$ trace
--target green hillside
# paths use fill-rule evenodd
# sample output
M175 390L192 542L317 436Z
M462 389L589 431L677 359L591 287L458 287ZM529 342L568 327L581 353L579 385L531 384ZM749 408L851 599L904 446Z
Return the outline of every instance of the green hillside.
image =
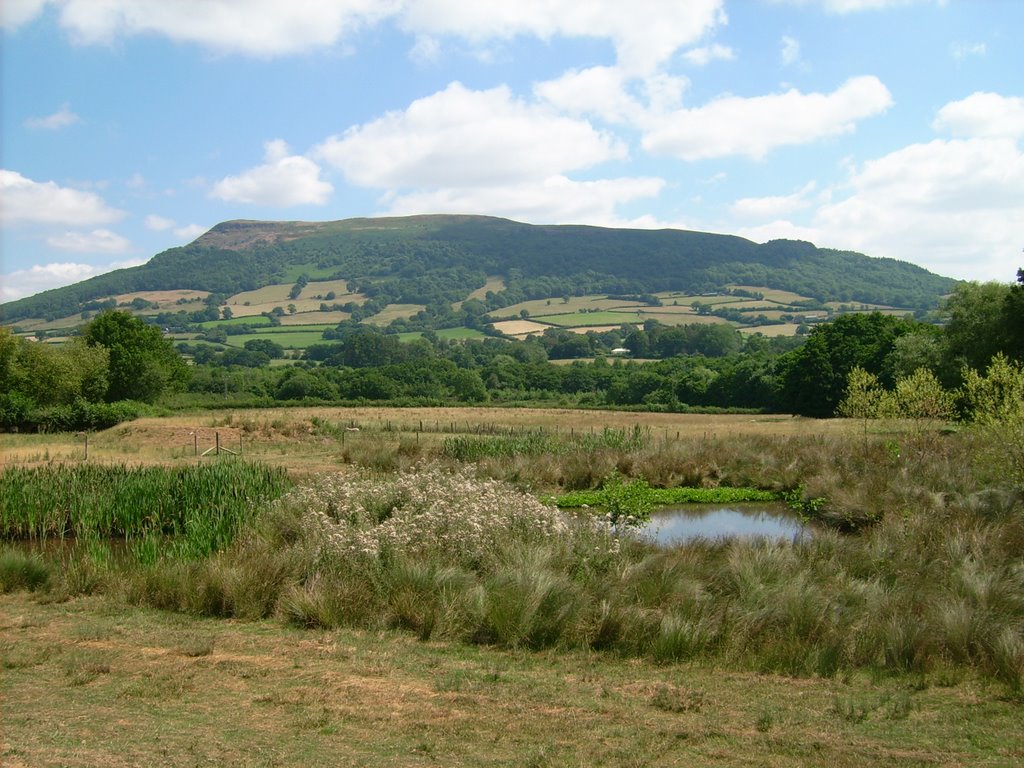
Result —
M696 295L720 290L727 285L746 285L796 293L819 302L860 302L912 310L932 307L956 282L904 262L821 248L805 242L782 240L761 244L733 236L677 230L656 231L576 226L535 226L492 217L439 215L311 223L240 221L223 222L191 244L157 254L147 264L102 275L80 283L0 305L0 322L11 324L32 318L66 318L95 308L110 297L142 291L193 290L226 296L267 286L302 280L345 280L360 302L338 302L338 311L359 311L356 321L374 315L390 305L420 305L441 324L459 301L472 306L459 309L480 314L527 300L594 294L639 296L675 290ZM467 296L489 284L505 288L468 301Z

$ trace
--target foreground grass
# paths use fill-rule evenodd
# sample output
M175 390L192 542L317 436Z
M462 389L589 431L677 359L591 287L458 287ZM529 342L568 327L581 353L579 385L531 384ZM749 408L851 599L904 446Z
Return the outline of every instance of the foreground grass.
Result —
M0 763L6 766L254 765L703 766L1007 766L1024 761L1024 734L1020 729L1020 703L1001 697L1001 689L970 677L906 676L875 682L865 676L808 680L730 671L704 665L661 665L582 652L525 652L441 642L421 642L398 632L294 630L273 622L239 623L195 618L127 606L111 598L88 597L61 603L39 603L23 592L0 596L0 650L4 723L0 744Z

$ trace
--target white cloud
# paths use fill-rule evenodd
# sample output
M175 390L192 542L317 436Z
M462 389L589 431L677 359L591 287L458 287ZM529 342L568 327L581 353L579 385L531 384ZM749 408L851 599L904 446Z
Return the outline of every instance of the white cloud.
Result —
M850 79L832 93L802 93L794 88L784 93L746 98L730 96L720 98L700 107L675 111L652 123L642 139L643 147L649 152L674 156L684 160L696 160L738 155L759 159L779 146L802 144L854 131L857 121L883 112L893 103L890 91L874 76L863 76Z
M413 102L405 111L391 113L326 140L315 150L315 155L343 171L349 181L360 186L390 189L449 186L479 187L530 181L592 166L607 160L625 158L627 151L625 145L586 122L554 114L543 107L514 99L506 86L484 91L472 91L455 82L443 91Z
M109 207L102 198L93 193L60 186L53 181L39 182L29 179L14 171L0 169L0 196L4 202L0 209L0 221L5 225L32 224L58 224L74 226L86 226L112 223L123 218L125 212Z
M716 60L721 60L730 61L735 59L735 53L730 47L719 44L714 44L689 50L682 54L683 59L694 66L703 67Z
M96 229L88 232L69 231L59 235L50 236L46 240L47 245L55 249L84 253L95 253L116 254L125 253L131 250L131 241L107 229Z
M581 70L570 70L556 79L535 84L533 89L536 97L561 111L576 115L595 115L608 122L628 122L645 109L627 90L627 78L621 70L615 67L596 66Z
M859 251L871 255L911 261L937 273L964 279L1011 281L1020 263L1021 235L1020 222L1024 220L1024 152L1014 140L1004 138L939 139L910 145L859 165L850 166L847 182L830 191L835 198L818 205L806 223L782 218L763 225L734 227L738 233L759 240L783 237L806 239L822 245Z
M984 92L975 92L964 99L948 103L940 109L933 125L936 130L945 131L956 137L988 137L1019 138L1024 137L1024 98L1016 97L1004 97L996 93Z
M978 43L974 43L963 41L958 41L950 44L950 52L954 59L958 61L962 61L971 56L985 56L987 53L987 46L984 42Z
M208 231L209 227L196 224L191 224L174 229L174 235L189 243Z
M146 260L128 260L102 265L98 265L70 262L56 262L43 265L35 265L27 269L14 271L2 276L0 283L0 301L10 301L35 294L47 290L75 283L114 270L143 264Z
M122 37L150 34L158 34L180 43L193 43L222 53L239 53L260 57L294 54L316 48L334 45L356 30L392 15L400 5L398 1L358 0L306 0L284 4L278 0L181 0L105 0L99 3L94 0L53 0L60 9L60 24L76 42L83 44L108 44Z
M422 65L430 64L435 62L440 58L441 52L441 46L439 42L436 38L425 35L418 35L414 45L409 52L409 57L416 63Z
M698 41L708 32L726 21L722 0L643 0L626 4L618 0L519 0L512 2L501 0L408 0L400 17L400 24L409 31L437 36L452 35L476 42L527 35L547 40L556 36L608 38L615 44L619 65L630 72L649 72L668 60L680 48Z
M816 183L812 181L793 194L782 196L771 196L756 198L742 198L733 203L730 210L735 217L744 220L754 219L759 220L777 218L809 207L813 204L810 196L816 187Z
M281 139L265 143L265 164L250 169L239 175L226 177L214 185L209 195L222 200L275 207L287 207L306 204L321 205L327 202L334 188L330 183L320 179L320 167L308 157L289 155L287 145Z
M799 40L787 35L782 37L781 42L781 59L784 66L790 66L800 61L800 45Z
M154 214L145 216L144 223L147 228L154 231L165 231L175 226L174 220Z
M47 0L5 0L0 6L0 27L6 29L13 30L36 17L42 10L46 4Z
M569 223L614 226L619 222L616 207L639 199L656 197L664 187L664 181L656 178L622 178L591 181L575 181L559 174L541 180L490 187L461 188L457 187L405 194L392 198L387 212L392 215L407 215L430 212L481 213L500 216L533 223Z
M304 0L285 4L277 0L102 0L50 0L59 10L60 25L81 44L108 44L127 35L159 34L177 42L192 43L217 51L265 57L292 54L337 44L357 30L394 18L404 29L420 37L457 36L477 44L525 35L548 39L558 36L611 39L617 51L619 64L633 71L651 71L682 47L697 42L708 32L726 21L722 0L640 0L631 4L613 0L520 0L511 3L500 0ZM46 4L43 0L4 0L4 25L13 28L36 17Z
M813 4L819 6L828 13L844 14L873 10L881 10L923 3L928 3L944 5L948 0L772 0L776 3L784 3L794 5L804 5Z
M52 131L59 130L74 124L80 121L79 116L70 110L70 104L64 103L56 112L44 117L33 117L26 119L24 124L28 127L33 129L52 130Z

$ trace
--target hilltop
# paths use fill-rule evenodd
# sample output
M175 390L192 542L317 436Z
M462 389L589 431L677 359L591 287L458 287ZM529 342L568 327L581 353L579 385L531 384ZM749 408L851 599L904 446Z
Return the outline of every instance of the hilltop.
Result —
M537 316L539 307L564 307L559 314L596 313L604 317L570 318L568 328L597 327L644 320L644 308L664 306L663 315L701 314L742 325L788 322L800 311L883 308L906 313L932 308L956 283L909 263L824 248L803 241L778 240L760 244L735 236L678 230L615 229L573 225L532 225L485 216L428 215L319 222L230 221L219 224L190 244L159 253L146 264L105 274L79 283L0 305L0 322L25 329L71 327L96 310L121 305L145 314L206 307L204 319L241 318L276 314L306 325L333 325L348 318L384 326L399 320L396 330L474 328L490 322ZM731 315L709 307L731 293ZM607 315L625 309L626 318Z

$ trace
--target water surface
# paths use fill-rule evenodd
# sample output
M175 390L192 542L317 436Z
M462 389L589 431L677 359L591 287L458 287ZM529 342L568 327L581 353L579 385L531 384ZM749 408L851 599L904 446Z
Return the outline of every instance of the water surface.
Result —
M691 504L662 507L653 512L650 521L641 531L662 545L678 544L700 538L715 540L734 538L758 538L794 540L811 534L810 527L781 503L734 503L729 505L701 504Z

